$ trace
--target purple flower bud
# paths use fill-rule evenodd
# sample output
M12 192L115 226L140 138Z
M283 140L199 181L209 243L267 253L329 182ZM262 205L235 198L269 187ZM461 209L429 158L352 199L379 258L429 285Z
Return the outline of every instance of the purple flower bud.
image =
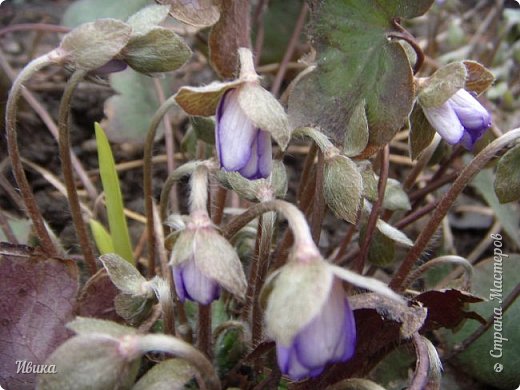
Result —
M198 269L193 258L172 269L176 292L181 302L187 299L206 305L219 298L220 294L220 286L215 280L207 277Z
M475 143L484 133L486 129L490 127L491 123L491 115L470 93L463 89L460 89L449 99L439 107L424 108L424 114L430 123L446 142L453 145L461 143L467 149L471 149Z
M249 179L253 179L266 178L270 175L272 167L272 152L271 137L269 133L256 127L252 121L240 106L238 100L239 90L235 88L225 92L221 99L217 108L216 117L216 143L219 160L222 168L227 171L237 171L243 176Z
M328 298L316 316L297 333L289 345L284 345L277 341L276 345L278 364L282 372L294 380L299 380L309 377L314 377L320 374L328 363L345 362L353 356L356 342L356 330L353 313L350 307L340 279L335 278L332 284Z

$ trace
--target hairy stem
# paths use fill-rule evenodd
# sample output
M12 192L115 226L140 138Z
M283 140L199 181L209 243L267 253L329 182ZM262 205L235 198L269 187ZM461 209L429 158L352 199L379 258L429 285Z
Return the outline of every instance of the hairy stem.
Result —
M148 259L148 275L151 277L155 275L155 258L156 256L155 239L153 217L153 192L152 181L153 171L152 163L153 145L159 124L168 110L176 104L173 95L163 103L155 113L148 129L144 146L143 169L143 187L145 202L145 210L147 235Z
M47 230L44 220L36 202L27 178L24 171L18 146L16 127L17 105L20 95L23 89L23 83L29 79L32 75L48 65L57 62L52 58L51 53L37 58L32 61L22 70L14 81L6 105L6 122L5 126L7 139L8 152L11 159L12 169L28 214L32 221L36 234L45 253L55 257L58 253Z
M97 267L95 258L90 241L87 229L83 219L78 195L75 185L71 156L71 147L69 127L69 118L71 102L73 94L77 86L84 78L87 72L83 70L78 70L73 73L66 86L60 103L58 119L59 135L59 151L61 160L65 186L66 187L69 206L75 231L87 265L92 275L96 273Z
M154 351L168 353L186 360L199 370L207 385L209 390L220 390L221 386L220 381L210 361L199 351L189 344L172 336L157 334L150 334L142 336L134 336L139 338L137 342L141 353L145 353Z
M372 208L367 224L365 238L361 246L359 254L354 264L353 270L361 274L365 264L371 241L373 240L373 236L379 216L381 208L383 204L389 167L389 147L387 144L381 152L381 166L378 185L378 197Z
M484 148L462 171L460 175L454 182L451 188L440 201L429 222L419 235L415 242L414 246L410 249L390 283L390 287L397 291L402 291L402 285L421 253L422 253L444 217L453 203L465 187L482 168L502 149L520 138L520 127L510 131L494 141Z

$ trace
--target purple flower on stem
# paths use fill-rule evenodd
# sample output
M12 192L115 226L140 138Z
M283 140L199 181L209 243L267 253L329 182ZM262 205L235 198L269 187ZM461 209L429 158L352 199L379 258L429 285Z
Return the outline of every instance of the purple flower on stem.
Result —
M204 275L197 267L193 258L172 269L173 277L177 294L180 301L183 302L187 299L206 305L219 298L221 289L217 281Z
M316 316L297 333L289 345L284 345L278 341L276 345L278 364L283 374L287 375L292 379L297 381L305 378L318 376L328 363L345 362L353 356L356 342L356 330L354 316L349 304L340 279L335 278L327 299Z
M426 117L430 123L440 135L447 142L452 145L461 143L467 149L471 149L479 138L483 135L486 129L490 127L491 123L491 115L470 93L463 89L461 89L445 102L445 103L438 107L423 108Z
M270 133L256 127L253 122L246 114L239 104L238 98L239 92L239 88L233 88L225 92L221 98L216 113L216 144L218 157L222 168L227 171L236 171L246 178L251 179L255 179L266 178L270 175L272 167L272 152L271 137Z

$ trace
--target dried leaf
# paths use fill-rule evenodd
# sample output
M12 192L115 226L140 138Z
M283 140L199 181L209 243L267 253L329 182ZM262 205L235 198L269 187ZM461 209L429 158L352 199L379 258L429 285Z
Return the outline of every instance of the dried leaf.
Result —
M488 89L494 82L495 78L491 72L482 65L474 61L466 60L462 62L466 66L467 74L465 88L476 93L479 95Z
M196 27L207 27L213 25L219 20L220 12L214 0L159 0L158 3L170 5L170 15L178 20Z
M176 95L175 100L184 111L190 115L199 116L208 116L215 115L217 107L221 97L226 90L240 86L243 82L239 80L236 80L231 82L214 82L206 86L196 87L185 86L180 88Z
M236 76L239 68L238 48L243 47L247 48L251 47L250 37L249 14L249 2L238 0L222 0L221 9L221 15L219 21L215 24L211 30L209 38L210 60L213 67L220 76L225 79L230 79Z
M75 262L68 260L48 258L37 251L25 246L19 246L2 243L0 247L0 275L4 275L0 288L0 343L1 347L0 362L0 380L2 385L9 389L24 388L34 388L35 373L17 373L16 361L27 361L35 365L42 364L56 347L70 336L64 325L72 319L78 287L78 270Z
M414 300L423 304L428 310L428 316L423 331L437 329L442 327L452 329L456 328L464 319L469 318L475 319L484 323L485 321L481 316L474 312L468 312L464 310L467 303L483 302L482 298L470 294L466 292L454 289L437 291L435 290L425 292L417 296Z
M78 300L77 311L78 315L86 317L92 317L114 321L121 322L122 318L116 313L114 305L114 299L119 292L110 279L105 269L101 269L87 281L80 294Z

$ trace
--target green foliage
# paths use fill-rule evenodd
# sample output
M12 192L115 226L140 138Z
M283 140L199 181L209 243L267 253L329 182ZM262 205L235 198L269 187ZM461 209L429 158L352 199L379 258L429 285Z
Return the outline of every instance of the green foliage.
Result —
M90 218L89 224L93 237L100 254L113 253L114 251L114 247L113 243L112 238L110 234L102 224L96 220Z
M150 1L146 0L117 0L113 1L99 0L80 0L74 2L67 10L63 18L63 23L67 26L74 27L86 22L89 22L101 18L113 18L122 20L126 20L130 16L145 6Z
M346 137L357 138L349 131L359 131L359 126L348 126L350 118L363 100L369 129L369 153L378 147L388 142L405 123L414 99L414 89L412 71L406 54L399 42L390 39L390 34L398 31L392 21L400 17L408 18L418 16L425 12L431 4L432 0L415 1L409 0L382 2L371 0L333 0L320 3L314 11L312 21L312 32L319 54L317 69L305 77L297 84L289 100L289 113L294 124L299 126L318 125L338 144L342 145Z
M520 146L516 146L510 150L500 159L498 163L494 185L495 191L501 204L514 201L520 198L520 174L518 170L520 166Z
M123 202L119 182L111 149L105 134L101 126L96 123L95 128L101 179L105 195L107 212L109 225L114 247L114 251L132 264L134 264L133 254L126 219L124 212Z
M514 389L518 384L518 367L520 363L520 356L514 342L520 337L520 328L518 324L520 320L520 304L517 300L507 311L503 312L498 321L494 321L495 327L491 326L488 330L464 351L455 357L463 371L475 378L491 386L505 390ZM500 263L491 259L481 263L476 267L472 280L472 285L476 293L482 296L490 298L490 289L502 289L502 300L514 289L518 281L516 276L520 271L520 256L511 254L507 257L501 257ZM442 331L442 337L447 345L451 348L464 340L482 325L475 321L466 321L461 330L455 333L447 331ZM501 307L500 302L495 299L473 305L471 309L479 313L482 317L487 318L494 315L494 311ZM490 350L494 350L496 331L509 340L501 342L503 355L499 358L495 358L490 355ZM503 363L503 371L495 373L494 368L496 363ZM493 352L497 356L498 350Z

